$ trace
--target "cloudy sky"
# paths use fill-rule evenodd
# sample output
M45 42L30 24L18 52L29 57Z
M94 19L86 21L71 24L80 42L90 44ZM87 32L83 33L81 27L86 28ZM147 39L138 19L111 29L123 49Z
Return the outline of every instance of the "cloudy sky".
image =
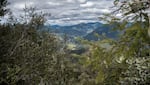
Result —
M99 21L97 17L104 13L109 13L111 10L112 5L113 7L113 0L8 0L11 4L9 6L15 15L17 15L21 14L24 7L25 7L25 3L28 7L35 7L38 9L36 10L43 11L49 13L51 13L51 15L48 19L48 23L53 24L65 25L74 24L90 22L94 22Z

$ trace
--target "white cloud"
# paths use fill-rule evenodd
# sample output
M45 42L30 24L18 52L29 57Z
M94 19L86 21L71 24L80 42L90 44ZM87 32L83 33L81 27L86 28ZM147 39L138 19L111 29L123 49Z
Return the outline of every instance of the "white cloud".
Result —
M76 2L74 1L76 0L67 0L67 2L72 3Z
M58 5L62 5L60 3L52 2L49 1L48 4L50 5L54 5L54 6Z
M13 4L13 8L11 8L9 9L21 10L25 8L25 6L28 7L34 7L34 2L18 2L20 3L15 3Z
M100 11L103 13L109 13L112 12L108 9L101 9Z
M15 9L21 9L25 8L25 3L17 3L13 6L14 8Z
M98 17L102 14L105 13L110 13L111 9L110 7L113 5L113 0L8 0L11 4L10 3L9 7L14 13L14 14L18 15L22 13L22 10L25 6L25 2L27 6L30 7L30 6L35 7L39 10L37 11L44 11L50 13L51 13L52 16L48 19L51 24L71 24L75 23L74 24L82 22L93 22L98 21L97 18Z
M123 14L120 13L116 14L116 17L121 17L122 15Z
M83 3L84 3L88 0L78 0L78 2Z
M94 3L92 2L87 2L84 4L80 4L81 7L90 7L94 6Z
M34 6L34 2L29 2L25 4L28 6L29 7Z

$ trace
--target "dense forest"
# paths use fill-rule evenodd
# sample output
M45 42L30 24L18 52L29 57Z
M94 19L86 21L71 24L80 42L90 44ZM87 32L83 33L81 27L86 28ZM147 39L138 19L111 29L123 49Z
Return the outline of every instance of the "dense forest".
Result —
M99 19L107 22L106 27L110 25L113 29L109 31L117 31L118 35L116 39L108 37L104 34L93 34L101 39L94 40L90 40L76 37L76 42L79 46L79 48L75 50L71 50L72 48L68 46L68 37L70 36L65 35L61 38L54 33L47 29L44 25L47 19L50 14L35 11L35 8L25 8L23 16L15 18L7 7L10 3L6 0L0 0L0 85L150 85L150 11L150 0L114 0L114 7L117 9L110 14L105 14L101 17ZM1 23L4 16L9 17L6 23ZM113 16L118 13L122 13L122 18L120 18ZM79 33L84 36L84 30L83 33Z

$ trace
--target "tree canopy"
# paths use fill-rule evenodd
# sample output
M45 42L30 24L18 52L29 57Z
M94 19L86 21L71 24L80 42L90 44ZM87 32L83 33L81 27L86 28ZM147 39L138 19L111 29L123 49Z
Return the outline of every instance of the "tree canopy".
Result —
M8 9L6 7L8 4L7 0L0 0L0 16L4 16L8 11Z
M92 68L92 70L95 74L95 82L99 85L121 85L119 84L126 85L135 85L133 84L140 85L145 85L150 84L150 76L149 78L150 72L149 66L150 62L150 41L147 30L149 29L149 17L147 11L146 13L146 9L148 9L150 5L149 0L128 0L130 1L115 0L114 5L120 8L113 13L118 13L118 12L123 14L123 20L112 15L110 16L106 15L106 17L109 17L110 21L107 21L111 24L116 25L112 28L121 32L119 39L115 40L108 38L95 42L88 42L89 45L91 50L90 50L88 54L85 54L84 61L83 61L88 68Z
M102 39L95 41L81 40L82 45L86 47L87 51L80 55L70 53L66 46L67 36L64 36L64 40L59 38L58 36L44 28L44 24L46 20L46 14L42 13L37 13L34 8L24 8L25 14L21 18L21 23L16 20L13 16L8 20L9 22L5 24L0 24L0 81L0 85L149 85L150 83L150 37L147 35L150 31L150 24L149 11L146 10L150 8L150 0L130 0L126 1L118 0L114 0L114 6L118 9L112 13L121 13L123 16L123 18L118 18L110 14L107 14L102 18L109 23L105 25L110 25L114 30L120 33L117 39L108 38L104 35L96 35ZM0 5L0 16L4 16L9 10L5 8L8 3L7 0L1 0ZM106 19L109 18L109 20Z

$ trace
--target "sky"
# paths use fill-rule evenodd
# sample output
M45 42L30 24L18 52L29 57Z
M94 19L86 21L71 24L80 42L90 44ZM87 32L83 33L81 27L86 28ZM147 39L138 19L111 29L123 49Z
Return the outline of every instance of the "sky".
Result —
M14 15L18 16L23 13L23 8L25 7L25 3L27 7L36 7L37 11L42 11L48 13L52 14L51 15L47 20L49 20L46 22L50 24L67 25L77 24L80 23L95 22L99 21L98 17L104 13L110 13L113 5L113 0L8 0L9 3L10 1L10 5L8 7L10 8Z

